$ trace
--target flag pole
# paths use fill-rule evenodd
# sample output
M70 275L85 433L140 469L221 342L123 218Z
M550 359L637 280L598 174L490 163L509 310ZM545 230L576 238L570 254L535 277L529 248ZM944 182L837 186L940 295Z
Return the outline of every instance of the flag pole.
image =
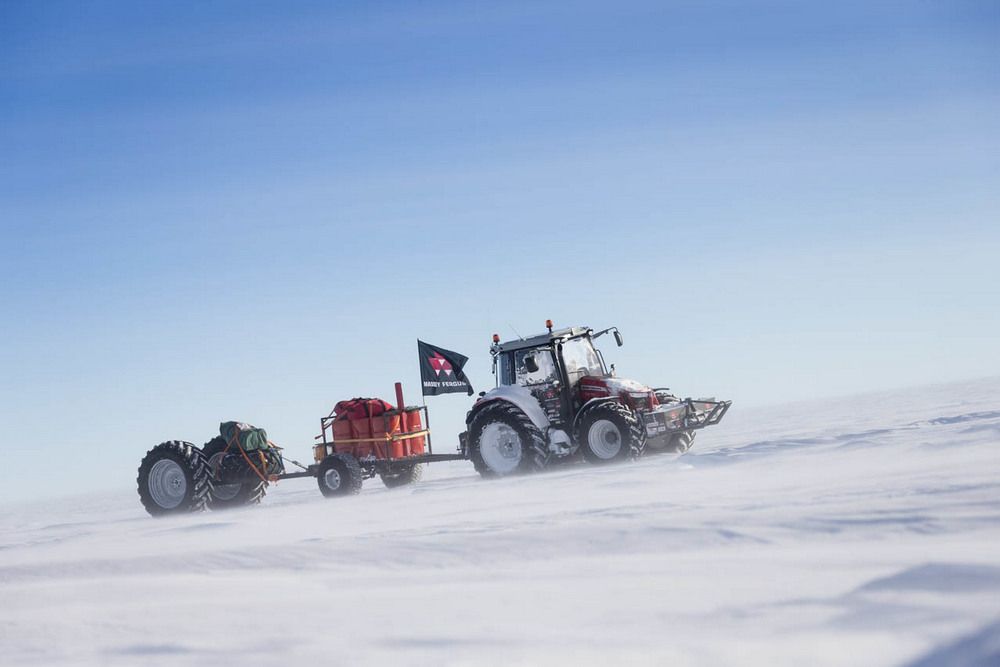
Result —
M423 407L426 408L427 407L426 400L426 395L424 391L423 380L423 374L422 369L418 362L418 371L420 371L420 383L422 402ZM417 339L418 347L418 359L420 354L420 339Z

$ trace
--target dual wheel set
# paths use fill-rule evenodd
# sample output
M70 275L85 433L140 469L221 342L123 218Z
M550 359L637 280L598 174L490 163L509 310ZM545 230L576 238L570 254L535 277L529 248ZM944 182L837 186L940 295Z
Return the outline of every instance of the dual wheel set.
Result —
M269 474L262 479L247 467L238 475L225 475L225 468L233 463L240 464L240 458L228 452L224 438L215 438L199 448L191 443L182 441L167 441L156 446L145 455L138 470L137 485L141 502L148 513L154 516L195 512L207 509L219 509L258 504L262 499L271 480L315 475L321 493L328 498L360 493L364 480L378 475L389 489L417 482L422 477L422 465L399 463L391 467L363 464L349 453L337 453L326 457L318 464L310 466L306 472L285 474L280 455L276 451L268 452L261 467Z

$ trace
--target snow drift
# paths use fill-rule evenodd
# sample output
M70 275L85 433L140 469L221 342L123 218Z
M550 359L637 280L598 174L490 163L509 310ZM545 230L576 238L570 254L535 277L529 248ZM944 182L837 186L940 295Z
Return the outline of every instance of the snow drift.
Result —
M421 485L388 491L372 483L360 496L325 501L310 480L282 482L259 507L151 520L132 491L3 508L0 518L0 640L5 664L373 663L440 664L669 664L906 665L996 664L1000 594L1000 379L741 412L738 403L722 426L701 435L690 453L607 467L569 466L538 475L482 482L467 463L431 466ZM136 461L150 443L136 443Z

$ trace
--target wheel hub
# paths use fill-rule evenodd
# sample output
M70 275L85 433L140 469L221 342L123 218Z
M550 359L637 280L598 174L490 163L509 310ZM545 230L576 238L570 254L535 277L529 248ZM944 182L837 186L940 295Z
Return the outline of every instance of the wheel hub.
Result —
M332 490L335 490L339 488L341 484L341 477L339 471L333 468L329 468L324 474L324 482L327 487Z
M242 485L238 483L233 484L216 484L213 489L213 496L217 499L225 501L234 498L239 492ZM225 452L218 452L209 459L209 465L216 479L220 479L223 475L223 463L226 457Z
M612 459L620 453L622 446L622 437L617 425L610 420L602 419L594 422L588 431L587 438L590 450L598 457L605 460Z
M520 436L510 425L500 422L494 422L485 427L480 437L480 453L484 462L491 471L501 475L510 473L517 469L523 455L523 449Z
M150 470L148 478L148 487L150 495L155 503L163 509L172 509L178 507L184 499L187 489L187 479L184 471L178 463L170 459L162 459L154 464Z

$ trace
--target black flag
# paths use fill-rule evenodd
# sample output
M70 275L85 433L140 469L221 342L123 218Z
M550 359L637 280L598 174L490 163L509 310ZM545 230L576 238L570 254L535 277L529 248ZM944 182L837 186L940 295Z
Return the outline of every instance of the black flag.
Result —
M428 344L418 339L418 351L422 384L422 392L424 396L451 393L466 392L471 396L474 392L471 384L462 370L468 358L458 353Z

